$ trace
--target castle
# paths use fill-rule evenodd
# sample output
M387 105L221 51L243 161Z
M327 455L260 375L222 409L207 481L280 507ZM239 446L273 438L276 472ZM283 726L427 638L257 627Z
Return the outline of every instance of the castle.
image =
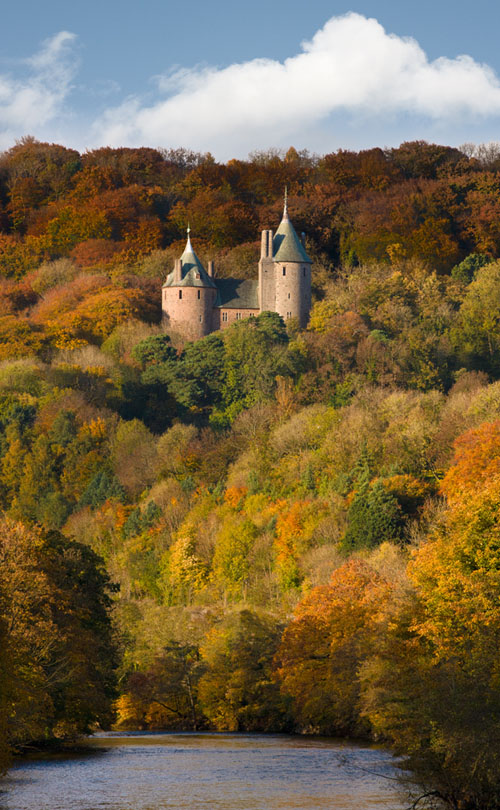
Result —
M185 250L180 258L175 261L174 269L168 276L162 288L162 310L165 327L190 340L197 340L216 330L223 329L236 321L268 311L275 311L285 320L296 319L302 328L307 325L311 302L311 260L305 251L304 234L299 238L288 216L286 194L282 220L274 236L272 230L262 230L261 252L257 280L242 280L234 278L215 279L213 262L209 260L206 271L192 247L189 231Z

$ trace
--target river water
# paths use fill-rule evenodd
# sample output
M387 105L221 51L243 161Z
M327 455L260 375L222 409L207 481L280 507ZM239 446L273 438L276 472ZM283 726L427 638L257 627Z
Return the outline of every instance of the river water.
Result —
M68 756L39 758L17 763L0 787L0 810L394 810L400 810L409 804L395 780L397 773L392 756L383 750L333 740L271 735L173 733L169 734L131 733L101 734L90 739L88 751Z

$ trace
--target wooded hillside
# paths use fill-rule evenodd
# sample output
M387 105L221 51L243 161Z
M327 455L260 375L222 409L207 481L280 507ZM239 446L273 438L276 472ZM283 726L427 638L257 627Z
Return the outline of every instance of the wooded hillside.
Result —
M460 150L417 142L386 151L342 152L317 158L291 150L218 165L209 155L146 149L102 149L83 154L26 139L0 157L0 468L1 650L0 735L6 760L9 748L69 738L111 720L112 701L118 727L305 731L385 739L406 756L423 784L453 807L496 808L500 805L499 688L500 260L500 151L485 148ZM307 234L315 298L309 326L302 331L269 312L184 346L173 345L160 325L160 286L182 249L188 220L201 259L214 258L218 274L256 278L260 229L278 224L286 183L293 223Z

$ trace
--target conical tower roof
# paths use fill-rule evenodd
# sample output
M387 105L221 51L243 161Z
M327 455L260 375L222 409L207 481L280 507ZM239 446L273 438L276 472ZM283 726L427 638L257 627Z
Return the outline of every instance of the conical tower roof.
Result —
M288 216L287 197L285 193L285 200L282 220L273 238L273 258L275 262L312 263Z
M168 275L164 286L187 286L216 288L216 284L206 271L192 246L190 238L190 229L188 226L188 232L186 244L184 251L181 257L182 277L180 281L174 282L174 270Z

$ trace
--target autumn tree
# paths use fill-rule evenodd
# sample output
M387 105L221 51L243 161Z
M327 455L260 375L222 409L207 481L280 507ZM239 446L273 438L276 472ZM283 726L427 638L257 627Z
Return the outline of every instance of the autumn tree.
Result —
M364 670L365 710L376 730L390 737L398 751L406 755L408 765L427 788L451 807L466 807L472 810L497 807L500 795L500 783L498 778L500 711L498 687L498 640L500 616L497 597L499 585L498 530L499 437L497 423L484 425L464 435L457 445L457 456L443 482L443 490L448 500L448 508L427 541L418 548L408 570L415 591L402 605L376 655Z
M94 723L109 724L112 718L111 701L115 693L114 669L117 661L115 644L109 616L110 602L109 580L98 557L85 546L75 543L54 532L48 532L3 519L0 536L0 551L2 566L2 581L6 613L9 617L8 641L12 652L11 665L15 680L11 694L7 719L8 740L14 747L57 738L72 738L81 733L88 733Z
M273 676L272 662L279 641L280 627L273 617L246 609L227 615L225 620L210 631L202 644L201 653L206 669L199 683L199 698L204 711L211 724L218 730L239 731L265 731L286 729L289 723L286 698L282 697Z
M361 689L358 675L360 668L376 647L382 608L388 587L381 576L362 560L352 559L333 572L329 585L314 588L299 602L292 620L285 629L276 660L277 671L283 692L292 699L293 715L299 729L322 734L366 735L369 727L361 714Z
M134 707L139 703L143 706L144 718L149 726L183 728L195 731L202 727L205 721L198 700L199 681L205 669L197 646L172 641L165 646L161 654L156 657L151 668L145 672L137 672L129 674L125 691L118 704L119 721L122 726L127 724L127 708L130 701Z

